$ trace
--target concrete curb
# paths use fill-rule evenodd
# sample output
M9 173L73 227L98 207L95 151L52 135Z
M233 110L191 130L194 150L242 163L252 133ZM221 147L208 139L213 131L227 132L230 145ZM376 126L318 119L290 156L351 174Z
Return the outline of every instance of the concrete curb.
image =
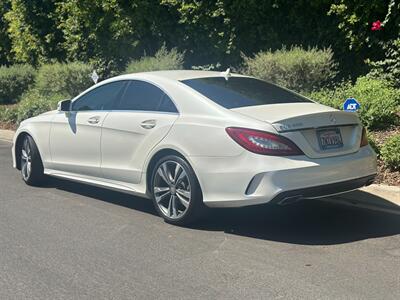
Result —
M344 204L359 207L376 210L400 214L400 186L392 186L373 184L371 185L360 189L356 191L340 195L322 199L323 200L332 203ZM0 140L11 142L13 141L14 131L10 130L4 130L0 129Z
M376 184L372 184L372 185L359 189L361 190L371 194L373 194L385 199L387 199L392 203L400 207L400 186L391 186Z
M0 129L0 140L6 141L8 142L12 142L13 140L13 139L15 132L11 130L8 130Z
M361 188L355 191L331 197L320 199L330 203L350 206L388 213L400 215L400 187L396 186L391 186L383 185L373 184L367 187Z

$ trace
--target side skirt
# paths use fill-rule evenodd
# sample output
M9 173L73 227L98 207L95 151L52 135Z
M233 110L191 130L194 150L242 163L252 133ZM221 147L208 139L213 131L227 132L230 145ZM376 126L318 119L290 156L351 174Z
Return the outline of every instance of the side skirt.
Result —
M44 169L44 174L54 177L85 184L117 191L145 198L149 198L149 196L146 192L146 184L136 184L138 185L129 184L129 185L123 182L113 181L101 178L96 177L84 176L77 174L55 170L49 169Z

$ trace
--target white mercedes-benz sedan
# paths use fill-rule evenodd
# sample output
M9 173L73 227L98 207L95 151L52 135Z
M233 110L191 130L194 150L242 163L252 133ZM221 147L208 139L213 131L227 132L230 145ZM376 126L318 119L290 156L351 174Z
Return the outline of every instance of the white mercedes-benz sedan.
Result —
M355 113L341 111L319 104L291 91L255 78L228 72L184 71L165 71L131 74L111 78L93 86L73 99L61 101L57 110L45 113L22 122L15 135L12 152L14 167L21 170L23 180L30 185L39 185L49 175L122 191L151 198L158 213L167 221L174 224L186 224L198 218L206 207L236 207L267 203L287 204L302 199L321 197L346 192L372 183L376 172L376 155L368 143L366 132Z

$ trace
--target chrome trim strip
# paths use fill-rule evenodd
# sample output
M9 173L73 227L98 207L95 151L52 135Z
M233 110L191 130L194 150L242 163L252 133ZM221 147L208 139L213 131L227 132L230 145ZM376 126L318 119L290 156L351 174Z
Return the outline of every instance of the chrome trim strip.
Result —
M331 128L336 127L342 127L357 126L362 124L357 123L343 124L339 124L322 126L314 127L308 127L285 130L278 130L275 125L279 124L277 123L273 123L272 126L280 133L292 132L297 131L315 129Z

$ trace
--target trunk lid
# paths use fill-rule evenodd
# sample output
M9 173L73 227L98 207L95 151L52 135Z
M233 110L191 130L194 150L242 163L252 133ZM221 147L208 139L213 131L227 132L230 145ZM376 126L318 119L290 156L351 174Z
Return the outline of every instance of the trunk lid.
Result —
M235 108L231 110L233 111L258 120L270 123L280 134L290 139L308 156L312 158L320 158L347 154L358 151L361 139L362 129L357 114L341 111L322 105L314 103L289 103L285 104L275 104Z

